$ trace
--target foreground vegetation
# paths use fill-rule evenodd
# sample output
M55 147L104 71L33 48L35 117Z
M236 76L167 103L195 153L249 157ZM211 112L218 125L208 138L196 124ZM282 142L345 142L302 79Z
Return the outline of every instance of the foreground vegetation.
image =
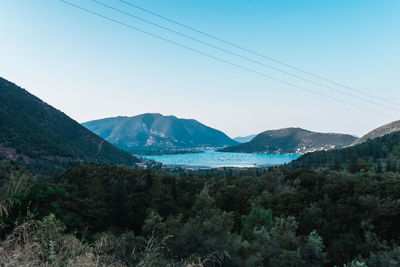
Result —
M13 164L3 164L0 173L1 198L0 203L1 227L0 264L66 266L86 265L98 266L214 266L219 264L226 266L362 266L400 266L400 260L400 206L400 173L392 172L377 173L372 171L352 174L348 172L275 169L267 171L254 169L241 172L219 171L219 176L212 172L180 172L173 175L162 172L97 164L81 165L47 179L40 179Z

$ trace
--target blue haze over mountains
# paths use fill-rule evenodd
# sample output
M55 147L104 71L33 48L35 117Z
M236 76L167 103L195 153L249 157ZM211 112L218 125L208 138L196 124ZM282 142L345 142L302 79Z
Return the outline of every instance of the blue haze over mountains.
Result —
M240 143L245 143L250 141L258 134L251 134L253 135L243 136L232 138L236 141Z

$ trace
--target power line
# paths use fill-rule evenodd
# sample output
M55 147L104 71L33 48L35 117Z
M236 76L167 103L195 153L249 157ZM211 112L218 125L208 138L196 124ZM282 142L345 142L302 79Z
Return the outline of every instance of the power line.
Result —
M201 40L180 32L174 30L138 16L133 14L105 4L96 0L89 0L91 1L105 7L118 12L134 18L149 24L160 28L173 33L184 37L202 44L224 52L226 53L262 66L272 69L276 71L296 78L334 91L354 98L383 108L398 112L400 113L400 110L390 107L381 104L346 92L314 81L291 73L272 66L258 61L250 58L230 51Z
M367 111L388 117L395 118L395 117L373 110L356 105L349 102L326 95L304 87L276 78L249 68L232 62L212 55L179 43L146 31L109 17L75 4L69 2L64 0L58 0L71 6L89 13L113 22L134 30L145 34L155 38L186 49L204 56L211 58L220 62L228 64L251 73L256 74L275 81L309 92L332 100L338 102L339 102Z
M268 56L262 54L255 51L233 43L218 37L192 27L186 25L177 21L166 17L159 14L126 1L122 0L117 0L119 1L140 10L158 17L175 24L203 35L215 40L219 41L241 50L263 58L281 65L292 69L302 73L313 77L330 83L364 95L387 103L393 105L400 107L400 104L391 101L363 92L364 91L349 86L323 77L295 66L288 64Z

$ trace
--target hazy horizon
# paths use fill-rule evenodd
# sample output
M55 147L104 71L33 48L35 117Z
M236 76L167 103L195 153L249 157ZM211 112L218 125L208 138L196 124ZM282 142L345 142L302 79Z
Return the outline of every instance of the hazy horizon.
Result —
M272 129L300 127L311 131L345 133L361 136L375 128L400 118L395 106L379 102L394 109L388 110L296 79L244 61L184 39L100 6L90 1L70 1L145 30L226 59L245 65L272 76L366 108L390 115L386 117L327 99L247 72L136 32L69 6L59 1L4 1L0 10L0 76L22 87L79 122L117 116L132 116L144 113L157 113L195 120L222 131L231 137L245 136ZM159 0L143 1L128 1L195 28L292 65L390 101L400 103L400 91L397 84L400 73L400 36L399 1L337 1L333 2L307 1L244 1L237 2L208 0L199 2L176 0L167 2ZM102 2L191 35L225 48L230 48L115 1L102 0ZM289 71L281 66L265 61L265 63Z

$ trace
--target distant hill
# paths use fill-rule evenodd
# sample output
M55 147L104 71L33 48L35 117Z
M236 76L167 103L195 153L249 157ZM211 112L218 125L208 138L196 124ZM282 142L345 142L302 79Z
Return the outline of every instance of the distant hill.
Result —
M27 165L35 171L39 173L52 173L70 166L82 162L100 162L112 164L121 164L132 165L139 160L128 153L122 151L91 132L69 117L18 86L0 77L0 160L16 160Z
M348 170L352 172L356 172L363 169L366 170L374 169L379 172L383 170L392 171L400 168L400 132L399 131L373 139L370 139L360 144L349 147L327 151L321 151L305 154L288 165L294 168L304 168L309 169L326 168L336 170Z
M131 152L146 150L171 150L188 149L210 147L223 147L236 144L238 143L222 132L204 125L197 121L192 119L181 119L174 116L164 116L160 114L154 114L148 113L130 117L119 117L107 118L83 123L84 126L101 137L120 148Z
M290 153L297 153L301 154L314 151L331 149L351 145L356 139L356 137L346 134L324 133L313 132L299 128L285 128L283 129L266 131L256 136L249 142L221 149L222 152L235 152L254 153L254 152L275 154Z
M373 139L395 132L400 131L400 120L399 120L387 124L375 129L363 136L359 139L354 142L354 145L360 144L365 142L370 139L372 140Z
M250 135L242 137L238 137L234 138L234 140L240 143L245 143L250 141L257 135L255 134L251 135Z

